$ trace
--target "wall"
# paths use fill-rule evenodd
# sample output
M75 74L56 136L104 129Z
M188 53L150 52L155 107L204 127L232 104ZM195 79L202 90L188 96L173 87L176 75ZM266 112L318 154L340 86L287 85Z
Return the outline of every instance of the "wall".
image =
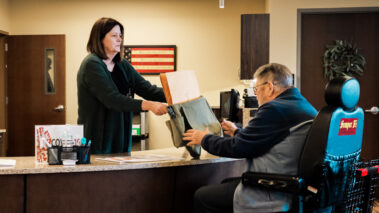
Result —
M10 29L9 24L10 26L9 11L9 1L11 0L0 0L0 31L10 32L9 31Z
M264 13L266 1L262 0L225 0L225 9L218 9L218 0L126 0L122 1L116 0L105 1L95 0L83 0L79 1L73 0L9 0L10 30L11 35L24 34L66 34L66 95L67 123L76 123L77 117L76 74L82 59L87 55L85 50L90 30L94 22L101 17L112 17L124 24L125 32L125 44L176 44L178 49L177 62L177 70L196 70L201 92L208 100L210 105L219 106L219 92L236 88L242 93L244 86L239 80L238 73L240 62L240 15L248 13ZM159 148L172 146L171 138L164 122L169 119L168 115L158 117L149 112L150 140L150 148ZM147 79L156 84L160 85L159 77L155 76L146 76Z
M364 7L379 7L379 0L367 0L363 1L349 0L339 1L341 0L317 0L313 1L295 0L267 0L268 12L270 15L270 62L276 62L284 64L288 66L292 72L297 72L298 66L297 53L298 55L297 46L298 39L297 34L297 9L322 8L341 8Z

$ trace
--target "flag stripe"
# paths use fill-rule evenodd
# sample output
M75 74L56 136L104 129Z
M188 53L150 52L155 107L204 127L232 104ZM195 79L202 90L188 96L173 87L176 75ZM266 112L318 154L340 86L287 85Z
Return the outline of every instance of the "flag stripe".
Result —
M131 61L132 63L137 62L174 62L174 58L132 58Z
M174 53L174 51L172 50L168 51L170 50L132 50L132 52L131 50L132 54L137 54L135 55L142 54L162 54L173 55Z
M132 53L132 58L174 58L174 55L164 54L142 54L136 55Z
M140 73L159 73L168 72L172 72L175 70L171 69L169 70L139 70Z
M133 67L135 65L174 65L174 62L132 62Z
M156 66L152 65L154 66L139 65L134 66L135 69L140 70L173 70L174 68L174 66L164 66L160 65Z
M142 48L138 47L140 48L131 48L131 50L174 50L174 48L159 48L161 47L157 48Z

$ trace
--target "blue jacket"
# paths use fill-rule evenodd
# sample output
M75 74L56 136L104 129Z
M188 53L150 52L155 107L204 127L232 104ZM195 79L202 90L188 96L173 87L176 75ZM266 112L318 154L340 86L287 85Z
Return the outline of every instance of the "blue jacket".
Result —
M257 157L267 152L272 147L289 135L289 129L294 126L302 122L313 119L317 113L316 109L301 95L297 88L289 88L283 92L273 100L262 105L258 109L254 118L249 121L248 125L245 128L236 130L234 137L221 137L209 134L204 137L202 141L202 147L210 153L219 156L237 158L252 158Z
M203 148L213 154L226 157L241 158L246 158L247 164L247 171L295 175L297 172L298 158L308 130L310 125L301 127L300 124L313 119L317 113L313 106L302 96L296 88L291 88L286 90L273 100L260 106L255 116L244 129L241 129L236 132L234 137L224 138L212 135L207 135L203 138L202 143ZM264 212L278 212L288 210L291 204L292 196L285 193L268 191L263 189L253 188L244 186L240 183L235 190L233 206L235 213Z

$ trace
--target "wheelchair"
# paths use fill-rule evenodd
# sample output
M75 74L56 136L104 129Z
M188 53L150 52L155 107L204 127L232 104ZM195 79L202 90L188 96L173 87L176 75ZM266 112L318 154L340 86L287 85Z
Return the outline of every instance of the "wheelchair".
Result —
M289 173L265 173L258 171L250 171L243 173L241 180L244 188L283 192L291 196L290 208L283 212L310 212L319 213L342 212L370 212L373 206L375 189L379 170L379 159L363 163L360 159L363 131L364 112L357 104L359 99L360 89L358 81L351 77L337 77L329 82L326 87L325 98L327 105L320 110L310 126L299 154L296 171Z

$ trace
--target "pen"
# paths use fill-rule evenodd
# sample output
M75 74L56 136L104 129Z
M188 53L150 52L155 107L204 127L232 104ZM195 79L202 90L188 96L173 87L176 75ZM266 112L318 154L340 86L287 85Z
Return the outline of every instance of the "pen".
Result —
M81 146L86 146L87 142L86 143L86 139L87 138L83 137L81 139Z
M88 142L85 147L84 151L85 157L84 161L86 164L87 160L89 153L91 142L91 140L88 140Z

